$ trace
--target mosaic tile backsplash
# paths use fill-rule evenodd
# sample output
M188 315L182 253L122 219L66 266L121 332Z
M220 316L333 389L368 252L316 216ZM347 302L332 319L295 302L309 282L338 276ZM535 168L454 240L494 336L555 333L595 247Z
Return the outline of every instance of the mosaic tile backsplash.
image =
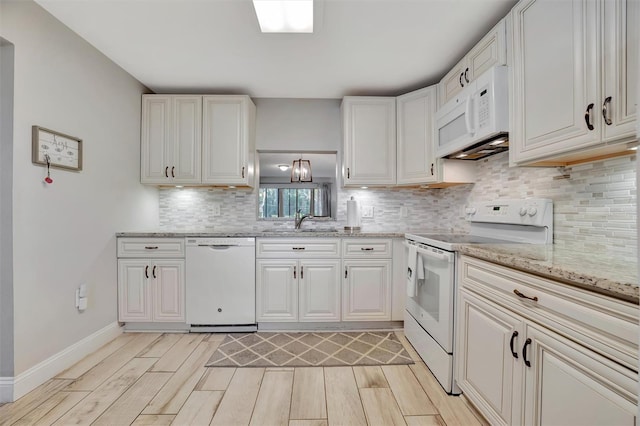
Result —
M337 219L333 221L306 221L303 227L328 228L341 228L346 225L346 201L352 196L363 206L374 206L374 218L362 220L363 230L376 231L442 230L467 232L468 226L463 214L464 207L475 202L492 200L498 198L519 198L532 197L549 198L554 201L554 243L583 250L607 250L633 262L637 259L636 207L637 203L636 172L636 156L621 157L564 168L508 168L508 152L478 161L478 178L476 183L443 189L338 189ZM174 230L209 229L220 230L234 228L260 231L278 228L293 228L292 221L272 221L256 220L257 192L245 189L193 188L161 188L159 194L161 228ZM220 216L213 216L215 203L220 205ZM407 207L407 217L401 217L400 207Z

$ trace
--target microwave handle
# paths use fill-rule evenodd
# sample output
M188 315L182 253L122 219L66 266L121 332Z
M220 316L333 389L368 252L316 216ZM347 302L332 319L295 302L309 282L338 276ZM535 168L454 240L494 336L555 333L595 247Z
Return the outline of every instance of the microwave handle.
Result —
M466 101L465 116L465 123L467 131L470 134L474 134L475 130L472 126L472 116L471 118L472 110L472 104L473 100L471 96L468 96Z

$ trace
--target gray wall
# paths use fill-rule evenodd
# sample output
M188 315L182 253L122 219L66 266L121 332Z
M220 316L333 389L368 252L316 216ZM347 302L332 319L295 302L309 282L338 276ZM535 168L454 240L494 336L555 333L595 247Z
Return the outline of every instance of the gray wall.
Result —
M13 277L12 230L12 177L13 117L14 53L14 46L6 40L0 38L0 377L13 377Z
M13 168L13 222L14 374L19 374L117 320L117 278L115 233L124 229L148 229L158 225L158 204L157 189L143 187L139 182L140 164L139 143L141 96L145 87L31 0L0 3L1 35L15 45ZM84 140L84 170L80 173L52 169L53 185L43 184L47 169L31 163L31 125L37 125L79 137ZM83 283L88 285L89 306L84 313L75 309L75 289Z

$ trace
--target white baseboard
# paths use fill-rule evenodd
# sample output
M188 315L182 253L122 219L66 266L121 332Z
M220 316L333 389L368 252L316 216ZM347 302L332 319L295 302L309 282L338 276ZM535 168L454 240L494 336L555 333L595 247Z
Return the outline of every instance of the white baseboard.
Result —
M14 382L13 377L0 377L0 403L13 402L13 384Z
M118 322L114 322L90 335L43 361L20 374L12 379L13 393L13 400L16 400L63 371L79 361L87 355L93 352L122 333L122 330ZM2 383L0 380L0 390L2 390Z

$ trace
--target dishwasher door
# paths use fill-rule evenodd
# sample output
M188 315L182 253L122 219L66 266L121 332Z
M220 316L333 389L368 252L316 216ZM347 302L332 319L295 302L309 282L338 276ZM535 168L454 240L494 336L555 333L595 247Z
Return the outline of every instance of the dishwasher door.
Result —
M186 323L198 326L205 325L246 325L255 324L255 238L187 238L186 248Z

